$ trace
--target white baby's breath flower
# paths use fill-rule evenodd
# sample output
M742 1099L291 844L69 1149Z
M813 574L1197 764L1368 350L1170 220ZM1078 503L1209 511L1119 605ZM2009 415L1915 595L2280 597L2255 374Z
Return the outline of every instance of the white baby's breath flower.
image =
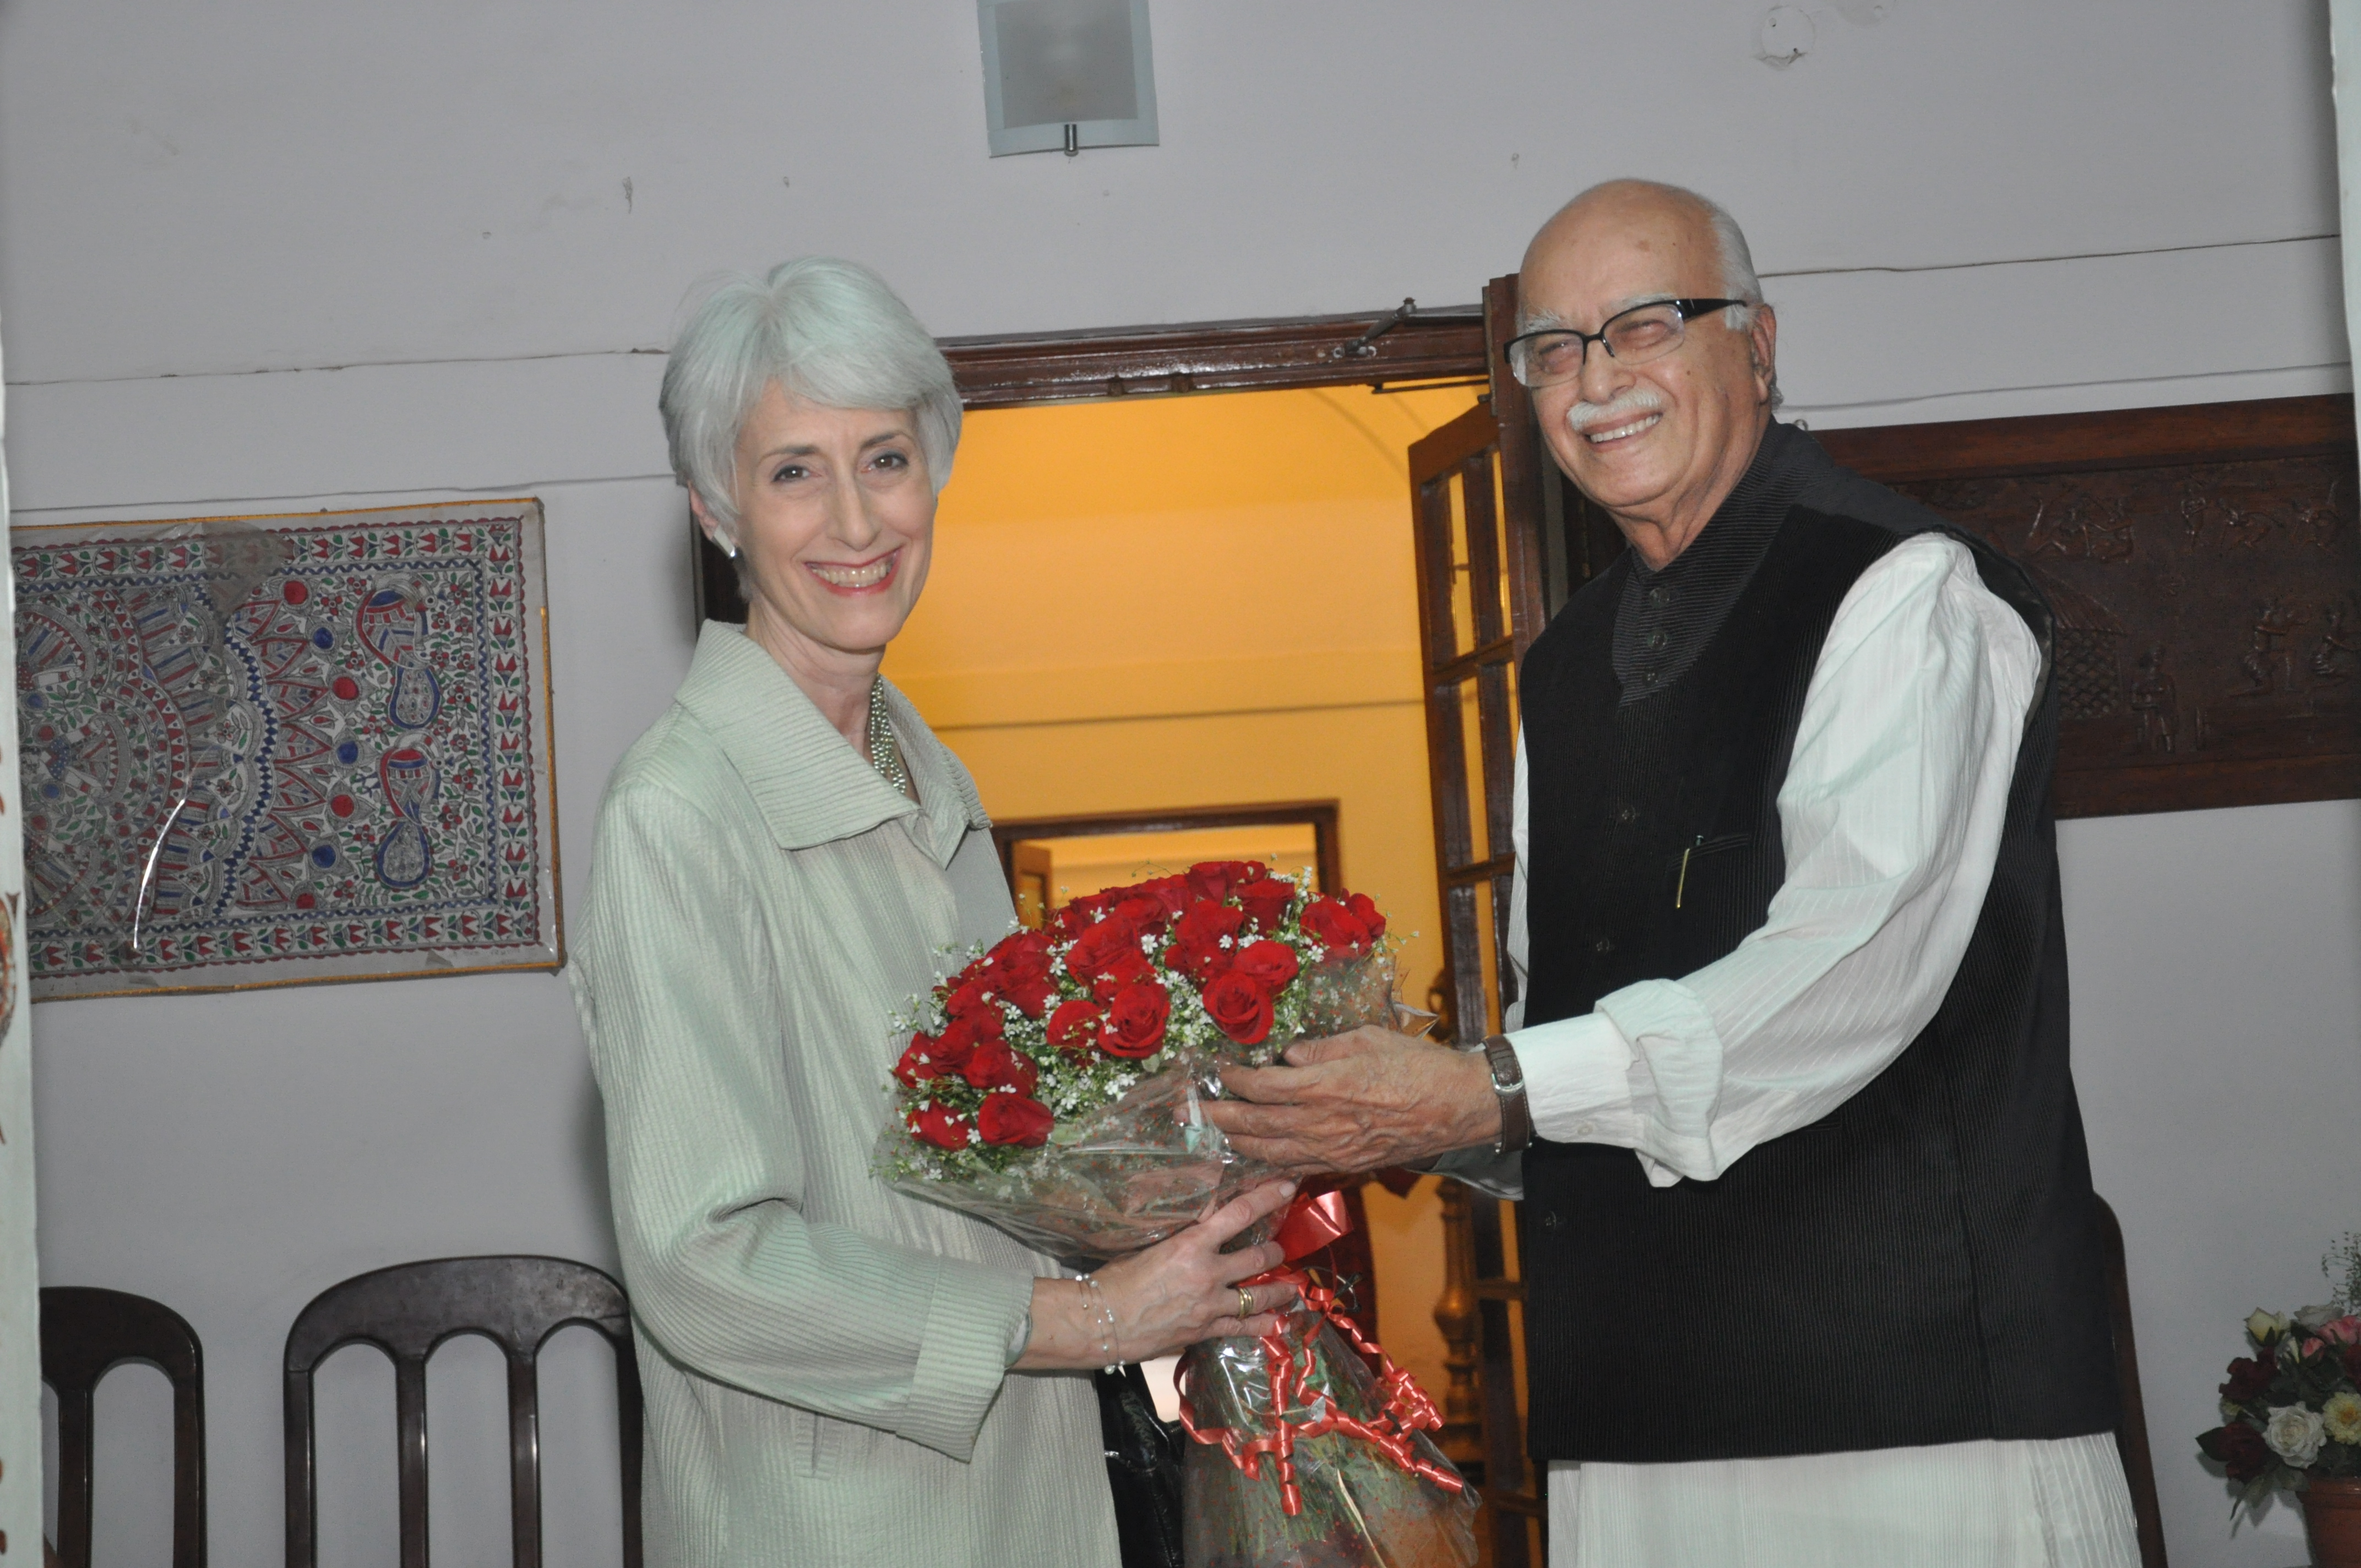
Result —
M2317 1457L2327 1429L2322 1414L2301 1405L2272 1407L2264 1432L2267 1444L2288 1464L2298 1468L2309 1467Z

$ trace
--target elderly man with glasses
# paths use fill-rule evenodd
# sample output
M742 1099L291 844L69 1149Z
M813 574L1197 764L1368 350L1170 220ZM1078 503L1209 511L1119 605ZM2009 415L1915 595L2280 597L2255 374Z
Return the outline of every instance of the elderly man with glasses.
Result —
M1507 1033L1455 1054L1373 1029L1295 1047L1288 1066L1224 1075L1235 1098L1213 1109L1242 1151L1303 1172L1430 1162L1490 1190L1521 1197L1531 1451L1547 1468L1554 1564L2114 1568L2138 1562L2127 1488L2111 1435L2118 1412L2092 1183L2068 1058L2067 973L2049 793L2058 728L2048 606L2022 571L1927 510L1834 465L1801 429L1776 422L1775 327L1736 223L1693 192L1620 181L1582 194L1541 229L1520 272L1524 320L1507 351L1559 466L1618 523L1631 548L1571 599L1523 662Z

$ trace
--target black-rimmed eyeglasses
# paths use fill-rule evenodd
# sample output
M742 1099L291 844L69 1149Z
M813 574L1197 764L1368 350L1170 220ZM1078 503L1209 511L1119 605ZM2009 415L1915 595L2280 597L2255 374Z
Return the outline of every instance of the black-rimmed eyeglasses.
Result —
M1527 389L1542 389L1574 379L1582 373L1590 344L1601 343L1609 356L1623 365L1644 363L1672 352L1684 339L1686 321L1709 311L1747 304L1744 301L1723 299L1673 299L1638 304L1608 319L1595 334L1570 328L1546 328L1521 334L1504 345L1512 373Z

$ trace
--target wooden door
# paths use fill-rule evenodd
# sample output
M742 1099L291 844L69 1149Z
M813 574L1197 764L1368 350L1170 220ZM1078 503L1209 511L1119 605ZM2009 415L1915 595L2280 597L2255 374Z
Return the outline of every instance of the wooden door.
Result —
M1516 999L1505 947L1515 858L1511 842L1517 663L1586 561L1569 557L1561 485L1540 446L1525 390L1508 374L1498 346L1514 333L1515 279L1497 279L1485 291L1485 330L1490 348L1489 390L1475 409L1413 444L1410 452L1432 792L1446 964L1439 987L1446 1027L1458 1043L1471 1043L1499 1028L1503 1007ZM1527 1478L1519 1398L1522 1381L1514 1317L1523 1294L1509 1255L1501 1204L1448 1181L1444 1191L1447 1288L1435 1314L1446 1338L1445 1449L1481 1486L1490 1563L1512 1568L1541 1561L1542 1489Z

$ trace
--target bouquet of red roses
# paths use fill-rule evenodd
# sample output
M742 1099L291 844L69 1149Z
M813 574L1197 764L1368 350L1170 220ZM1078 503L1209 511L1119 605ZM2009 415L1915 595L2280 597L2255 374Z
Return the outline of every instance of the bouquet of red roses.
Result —
M1224 1063L1268 1064L1291 1042L1392 1020L1392 970L1382 916L1364 894L1318 895L1254 862L1204 862L1185 872L1074 899L1041 929L1015 932L939 984L912 1017L895 1020L908 1042L892 1073L898 1114L879 1139L875 1172L895 1188L978 1215L1053 1256L1094 1263L1132 1253L1176 1233L1268 1172L1241 1160L1201 1111Z
M875 1172L895 1188L977 1215L1051 1255L1095 1264L1157 1244L1273 1171L1240 1158L1202 1111L1225 1064L1268 1065L1293 1041L1396 1020L1384 917L1366 895L1319 895L1252 862L1214 862L1071 902L1043 929L1014 933L945 980L898 1029L909 1032L893 1075L898 1114L877 1143ZM1183 1358L1184 1418L1192 1437L1187 1556L1193 1568L1343 1568L1348 1564L1465 1568L1476 1563L1472 1496L1425 1433L1441 1420L1416 1385L1366 1342L1347 1349L1329 1288L1292 1273L1305 1301L1268 1338L1208 1341ZM1306 1195L1280 1225L1266 1220L1254 1240L1275 1228L1291 1260L1335 1234L1342 1205Z

